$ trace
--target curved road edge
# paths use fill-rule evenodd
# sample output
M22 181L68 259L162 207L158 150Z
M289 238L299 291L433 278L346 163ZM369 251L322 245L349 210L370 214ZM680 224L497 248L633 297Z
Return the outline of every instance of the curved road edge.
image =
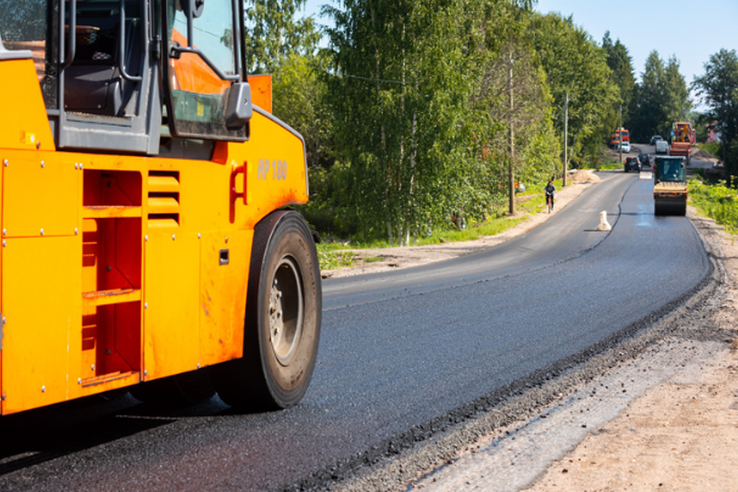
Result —
M727 347L724 335L710 323L709 318L719 307L726 294L727 273L715 253L716 235L711 221L690 215L690 219L701 237L711 264L711 269L698 285L653 313L630 325L610 338L510 386L465 405L420 427L415 428L317 476L310 478L311 486L322 482L327 490L338 491L394 490L461 490L481 486L495 490L517 490L530 484L543 473L552 461L562 456L586 436L590 429L617 416L619 411L649 388L663 381L676 367L695 360L705 360ZM574 433L564 426L550 427L545 423L566 420L562 415L576 415L587 412L587 423L579 425L580 433ZM469 457L481 457L483 465L470 472ZM644 363L646 367L659 366L657 371L642 369ZM607 386L618 391L602 391Z

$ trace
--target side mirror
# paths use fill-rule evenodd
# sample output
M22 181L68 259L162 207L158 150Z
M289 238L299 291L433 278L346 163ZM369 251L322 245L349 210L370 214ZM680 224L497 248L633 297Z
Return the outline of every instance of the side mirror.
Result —
M189 18L197 18L201 16L204 8L204 0L180 0L180 4L185 15Z
M242 127L251 119L253 111L251 96L251 90L250 85L246 82L239 82L232 85L229 90L225 107L225 122L227 127L232 129Z

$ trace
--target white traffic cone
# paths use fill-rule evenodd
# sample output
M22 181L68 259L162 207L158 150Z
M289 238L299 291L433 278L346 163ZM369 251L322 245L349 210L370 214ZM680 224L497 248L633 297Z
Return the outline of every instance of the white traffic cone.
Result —
M600 223L597 228L598 231L611 231L612 226L608 223L607 218L607 213L606 211L602 211L601 213L600 211Z

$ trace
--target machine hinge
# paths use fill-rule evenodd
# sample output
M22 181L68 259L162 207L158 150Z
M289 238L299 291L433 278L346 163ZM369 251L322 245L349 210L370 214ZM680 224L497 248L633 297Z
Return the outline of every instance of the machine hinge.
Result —
M150 46L151 48L151 55L153 59L153 60L157 61L160 59L161 55L161 39L159 36L155 36Z

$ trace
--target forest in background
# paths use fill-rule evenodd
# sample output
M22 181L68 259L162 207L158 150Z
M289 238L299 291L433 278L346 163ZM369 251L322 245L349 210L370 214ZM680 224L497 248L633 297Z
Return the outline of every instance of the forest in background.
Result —
M738 174L738 59L735 52L722 49L705 62L705 74L688 83L680 73L675 55L664 61L656 51L649 55L638 82L627 47L607 34L597 41L570 18L535 12L536 0L344 0L322 7L322 15L332 20L332 28L320 27L316 19L299 15L305 0L246 0L248 34L246 39L250 73L273 74L273 113L305 136L310 178L310 203L300 210L322 235L363 240L382 239L402 246L451 225L449 216L462 216L470 226L514 211L514 183L537 187L563 174L565 132L567 167L599 167L609 135L621 124L631 131L631 142L647 142L653 134L668 137L673 121L692 121L700 140L706 139L705 124L714 124L721 137L721 153L729 175ZM709 110L699 114L693 112L688 90L692 88Z

